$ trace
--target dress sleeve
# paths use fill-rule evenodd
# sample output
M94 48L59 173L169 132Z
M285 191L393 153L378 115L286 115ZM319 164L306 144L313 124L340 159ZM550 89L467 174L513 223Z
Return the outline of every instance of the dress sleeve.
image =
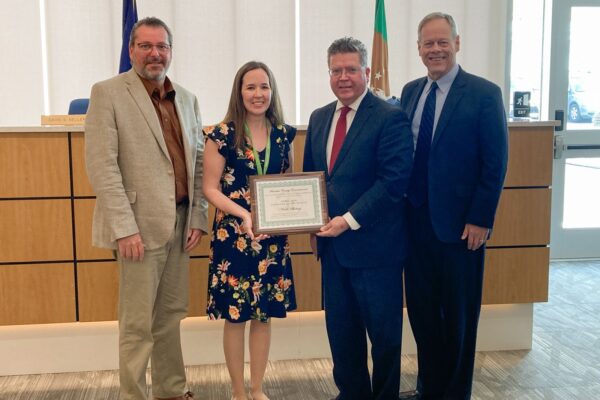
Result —
M288 125L284 125L285 133L287 136L288 142L291 143L292 143L296 135L297 129L294 127Z
M204 135L206 140L211 140L217 144L219 153L226 159L228 158L228 151L230 146L230 142L233 137L233 130L228 124L222 123L221 124L208 127L203 130Z

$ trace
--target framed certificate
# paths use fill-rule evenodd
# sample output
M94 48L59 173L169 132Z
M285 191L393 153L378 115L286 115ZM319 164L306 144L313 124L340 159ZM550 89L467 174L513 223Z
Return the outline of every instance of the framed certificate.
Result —
M319 228L327 223L329 219L328 214L324 172L319 172L264 175L253 175L249 177L251 205L251 211L253 222L253 231L258 234L266 234L273 235L317 232Z

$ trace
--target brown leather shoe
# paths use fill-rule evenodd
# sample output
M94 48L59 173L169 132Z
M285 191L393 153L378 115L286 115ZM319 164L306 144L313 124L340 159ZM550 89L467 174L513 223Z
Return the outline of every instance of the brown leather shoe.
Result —
M155 398L155 400L193 400L194 398L193 392L189 391L184 394L185 395L175 397L167 398Z

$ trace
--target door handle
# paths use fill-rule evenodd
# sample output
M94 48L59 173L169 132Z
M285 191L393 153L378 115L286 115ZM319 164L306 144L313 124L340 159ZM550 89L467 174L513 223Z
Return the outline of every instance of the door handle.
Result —
M554 138L554 159L561 159L564 151L565 150L564 139L563 135L555 135Z

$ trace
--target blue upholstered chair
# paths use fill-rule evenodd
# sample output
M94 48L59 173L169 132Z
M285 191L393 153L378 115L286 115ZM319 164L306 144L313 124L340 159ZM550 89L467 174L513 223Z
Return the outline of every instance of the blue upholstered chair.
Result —
M400 107L400 103L401 105L399 98L395 97L396 96L392 96L386 100L389 103L395 106L396 106Z
M75 99L70 102L68 113L69 115L78 114L86 114L87 112L88 107L89 103L89 99L87 98L82 98L78 99Z

